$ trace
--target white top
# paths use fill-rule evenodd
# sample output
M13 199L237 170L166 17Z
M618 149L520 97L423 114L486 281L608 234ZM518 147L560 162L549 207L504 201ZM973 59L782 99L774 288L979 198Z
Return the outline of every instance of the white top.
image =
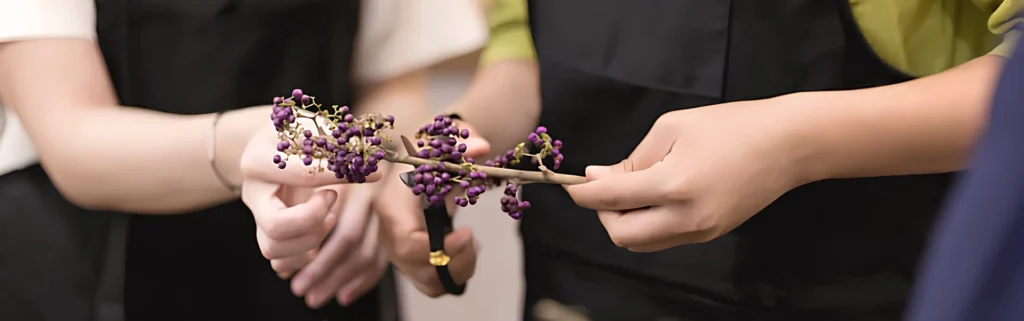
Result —
M361 23L357 39L353 77L358 84L374 83L414 70L428 67L448 59L479 49L486 42L487 30L485 18L477 0L369 0L362 3ZM94 0L0 0L0 42L45 38L78 38L96 40ZM13 110L0 107L0 175L38 163L38 156Z

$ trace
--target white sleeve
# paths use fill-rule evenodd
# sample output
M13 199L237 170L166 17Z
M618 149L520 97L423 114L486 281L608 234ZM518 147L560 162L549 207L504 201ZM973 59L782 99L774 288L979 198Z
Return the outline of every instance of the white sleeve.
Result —
M0 0L0 42L6 42L19 40L45 38L80 38L92 40L96 39L95 24L95 9L94 0Z
M478 50L487 42L487 27L484 12L478 0L372 0L362 2L361 23L357 39L354 66L354 81L358 84L370 84L419 69L428 67L449 59Z

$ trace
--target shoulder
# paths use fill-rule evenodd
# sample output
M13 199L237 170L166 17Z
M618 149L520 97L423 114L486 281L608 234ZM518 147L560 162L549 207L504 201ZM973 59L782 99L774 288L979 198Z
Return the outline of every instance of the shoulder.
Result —
M95 13L94 0L0 0L0 42L5 42L30 39L59 37L64 38L82 38L95 40Z

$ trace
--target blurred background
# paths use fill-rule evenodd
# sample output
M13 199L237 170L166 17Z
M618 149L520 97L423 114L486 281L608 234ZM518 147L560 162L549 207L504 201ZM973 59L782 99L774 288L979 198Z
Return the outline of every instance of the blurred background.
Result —
M398 291L401 317L403 321L435 321L439 320L454 321L520 321L523 288L522 271L522 255L518 232L518 223L500 211L498 205L501 193L488 193L482 196L479 205L460 209L455 219L455 226L468 226L472 228L481 248L474 277L470 280L466 293L460 297L447 296L439 299L432 299L423 295L399 275L398 280ZM431 107L438 111L456 101L468 86L476 66L478 53L474 53L450 60L435 67L429 82Z

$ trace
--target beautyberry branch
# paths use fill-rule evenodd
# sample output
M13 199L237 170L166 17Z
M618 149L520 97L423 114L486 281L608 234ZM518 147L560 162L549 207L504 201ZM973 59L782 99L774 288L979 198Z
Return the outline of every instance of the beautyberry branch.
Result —
M550 158L553 169L557 170L563 161L562 142L549 136L546 127L539 127L527 137L527 141L497 157L478 165L474 159L464 156L469 146L457 140L471 137L468 129L459 129L451 118L441 115L434 117L433 122L423 125L416 134L414 145L406 136L400 136L407 155L402 155L392 147L391 139L384 131L394 128L395 116L373 113L355 117L348 107L333 106L325 108L299 89L295 89L290 97L274 97L272 119L280 140L273 161L281 169L285 168L292 157L297 158L314 173L326 170L334 172L336 177L357 183L365 183L366 177L377 171L379 162L384 161L416 165L410 190L416 195L423 195L430 203L443 204L447 196L453 196L454 203L463 207L477 203L479 196L489 188L504 186L505 195L501 200L501 209L515 219L521 218L523 212L531 207L530 202L520 200L518 192L521 185L532 183L565 184L580 184L586 182L585 177L555 173L544 165L544 161ZM520 163L526 157L539 168L536 172L509 168ZM309 125L299 124L305 118Z

